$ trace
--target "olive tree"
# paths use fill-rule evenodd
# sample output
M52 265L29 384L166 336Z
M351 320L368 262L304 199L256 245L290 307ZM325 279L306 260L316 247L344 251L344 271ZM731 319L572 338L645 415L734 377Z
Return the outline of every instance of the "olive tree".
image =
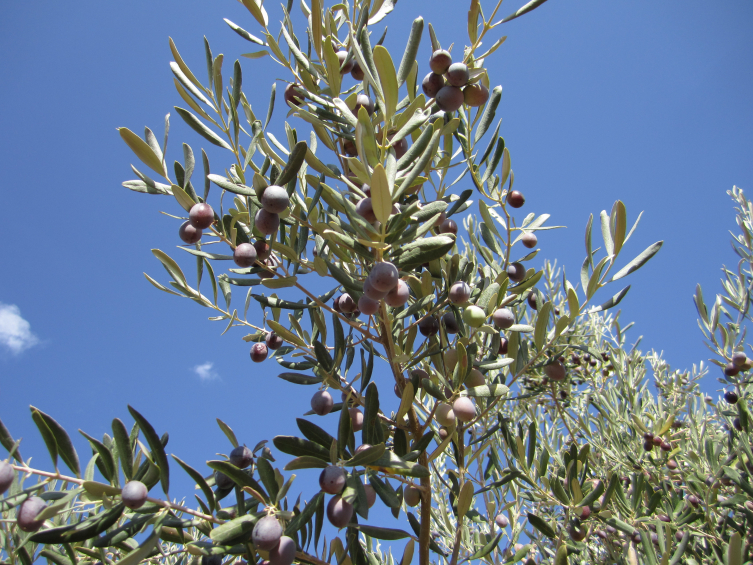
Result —
M398 64L374 33L393 7L392 0L301 4L308 28L295 34L289 1L276 31L261 1L242 0L258 36L227 20L230 29L259 48L251 64L279 64L291 77L282 94L291 114L276 136L269 128L277 85L263 122L244 96L241 64L236 60L230 74L206 42L208 82L201 82L170 41L173 75L182 106L174 109L201 140L227 151L220 169L184 142L181 161L167 165L168 118L162 144L149 127L142 138L125 127L118 131L140 162L125 187L137 192L165 196L181 242L179 257L154 249L170 280L146 279L160 290L208 309L227 329L244 328L252 362L279 363L281 386L302 385L314 390L306 417L297 419L300 436L252 437L248 448L220 418L232 452L198 470L166 450L168 442L137 409L129 406L130 426L117 418L101 439L84 433L93 453L83 470L68 433L49 415L32 406L32 416L52 457L53 471L29 467L7 428L0 423L0 441L11 454L0 466L3 557L7 563L27 565L42 558L56 565L156 562L166 565L232 562L291 564L461 563L721 563L737 565L753 560L753 459L745 334L752 283L753 209L739 188L731 191L741 232L733 242L741 262L736 270L724 270L723 292L708 309L699 288L695 298L702 330L726 390L719 404L699 394L698 381L711 370L702 363L687 372L672 370L658 353L640 351L613 310L628 294L623 280L657 254L662 242L627 253L634 230L622 201L587 221L585 258L575 281L548 260L540 270L530 266L539 253L537 233L551 228L548 214L525 213L525 196L515 188L510 154L496 115L502 91L483 65L503 43L498 26L544 4L538 0L497 21L501 0L485 12L478 0L469 3L466 47L447 50L428 23L432 54L427 75L416 60L425 22L417 17ZM185 471L198 488L197 507L169 498L170 469ZM320 490L293 495L292 470L319 474ZM375 523L369 511L377 503L394 517ZM392 393L398 396L396 412L382 408ZM314 422L328 417L334 436ZM195 283L185 273L196 267Z

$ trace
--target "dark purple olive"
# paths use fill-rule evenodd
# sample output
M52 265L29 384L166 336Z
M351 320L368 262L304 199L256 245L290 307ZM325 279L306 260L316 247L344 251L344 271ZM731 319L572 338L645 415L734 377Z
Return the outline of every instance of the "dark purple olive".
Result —
M258 240L253 243L253 245L257 253L257 259L261 261L267 260L270 257L272 250L271 246L264 240Z
M265 342L268 349L273 350L278 350L283 345L284 341L279 335L273 331L266 334L265 338Z
M296 543L292 538L285 536L281 536L278 545L269 551L269 565L292 565L296 554Z
M396 158L399 159L404 156L407 152L408 148L408 142L406 138L403 138L393 144L393 147L395 151Z
M515 262L508 265L507 269L507 273L510 280L516 283L523 281L526 275L526 269L521 263Z
M746 364L747 358L746 353L738 351L738 352L733 353L731 360L734 365L740 367Z
M0 494L2 494L8 490L13 482L15 473L13 467L8 463L4 461L0 461Z
M643 434L643 436L645 441L652 441L652 443L655 436L652 432L647 432Z
M529 232L522 235L521 241L525 247L531 249L537 246L537 237L533 232Z
M446 112L453 112L457 110L462 106L464 99L463 93L461 89L457 87L449 85L446 85L438 91L435 100L440 109Z
M343 75L348 73L352 71L355 62L355 58L351 58L346 64L345 62L348 56L348 51L344 50L340 50L335 54L337 55L340 67L340 74ZM345 63L345 65L342 64Z
M345 470L342 467L331 465L322 470L320 474L319 481L320 488L327 494L339 494L344 489L347 479Z
M736 404L738 401L738 394L733 391L726 391L724 394L724 398L727 403L732 404Z
M343 144L343 151L347 156L354 157L358 155L356 146L354 141L350 140L345 140Z
M256 363L263 362L267 357L268 353L268 349L265 343L255 343L251 348L250 355L252 361Z
M358 310L363 314L369 316L374 314L378 311L379 307L379 301L373 300L367 296L364 295L359 298L358 303Z
M728 363L724 368L724 372L725 376L734 376L738 374L740 370L740 368L736 365L732 363Z
M303 101L303 95L300 87L294 84L288 84L285 89L284 94L284 98L285 102L289 105L293 104L297 106L301 105Z
M238 267L245 268L253 266L257 259L257 252L255 246L250 243L242 243L237 245L233 253L233 260Z
M375 264L370 273L368 278L369 278L372 286L377 290L381 292L388 292L394 288L398 284L399 278L399 273L397 268L390 262L383 261Z
M498 514L495 518L495 522L497 526L501 528L505 528L509 525L509 521L507 517L503 514Z
M235 484L232 479L223 473L216 471L214 475L215 475L215 483L218 488L222 490L226 490L232 488Z
M501 337L498 352L499 355L504 355L508 353L508 348L509 342L507 338L503 337Z
M654 446L653 441L645 441L643 445L645 451L649 452L653 450Z
M660 436L655 436L652 441L653 442L655 446L661 446L664 441Z
M463 63L452 63L447 70L447 82L454 87L464 87L468 82L470 75L467 66Z
M525 202L525 199L522 193L518 191L511 191L507 197L507 201L510 206L514 208L519 208L523 206Z
M382 299L386 296L387 292L383 292L376 289L373 285L370 277L367 277L363 283L363 287L364 295L372 300L377 301Z
M201 240L202 234L202 230L195 227L191 225L190 221L185 221L179 229L179 236L182 241L187 244L194 244Z
M471 293L471 288L467 283L460 281L453 284L449 291L449 299L452 304L459 305L464 305L470 297Z
M197 203L192 206L189 213L189 222L196 228L201 229L205 229L211 226L214 222L214 213L212 207L206 203Z
M349 524L353 513L353 506L344 500L339 495L333 497L329 502L327 506L327 516L331 524L337 528L342 528Z
M678 467L677 461L669 459L666 463L667 468L671 470L676 470Z
M378 221L374 212L371 198L364 198L357 203L355 208L357 213L367 221L367 222L372 223Z
M312 410L318 415L322 416L330 413L333 407L334 403L332 396L328 391L323 391L319 390L313 395L310 402Z
M375 504L376 500L376 492L374 488L369 484L365 484L364 488L366 492L367 506L370 508Z
M286 210L290 204L290 200L286 189L276 185L270 185L264 189L261 199L261 202L263 209L270 213L279 214Z
M458 227L456 222L448 218L439 226L439 233L444 234L450 234L457 235Z
M588 529L584 527L578 521L574 521L569 524L567 529L570 536L573 541L580 542L586 539L588 533Z
M418 326L421 334L426 337L429 337L437 334L439 330L439 323L435 317L431 316L422 319Z
M457 334L459 330L459 326L456 319L454 314L451 312L447 312L442 318L442 322L445 328L445 331L449 334Z
M503 329L507 329L515 324L515 317L513 313L510 309L506 308L499 308L493 313L492 318L495 325L496 326Z
M352 297L346 293L340 296L338 300L338 305L342 313L349 314L354 312L356 308L356 304Z
M230 452L229 459L230 463L241 469L247 468L253 461L253 455L251 450L244 445L235 448Z
M357 116L359 112L360 108L364 108L369 116L373 114L375 108L374 103L367 95L363 94L359 94L356 99L356 103L354 109L354 114Z
M413 507L417 506L421 500L421 490L412 485L406 485L403 490L403 499L408 506Z
M422 80L422 89L426 97L430 99L435 98L440 89L445 85L444 79L441 75L431 72Z
M407 303L410 295L410 291L408 285L403 281L399 279L397 284L386 296L384 300L387 305L393 307L401 307Z
M532 291L528 294L527 298L527 302L530 308L534 310L538 310L539 302L538 295L536 291Z
M141 481L133 480L126 483L121 492L122 500L126 507L133 509L139 508L146 502L148 495L148 489Z
M559 381L565 379L566 371L564 365L558 361L553 362L544 366L544 373L550 380Z
M363 427L363 414L358 408L352 407L354 408L349 408L352 430L356 432L360 431Z
M365 75L364 71L363 71L358 62L354 60L353 63L353 67L351 70L351 76L356 80L361 81L364 79Z
M697 507L699 506L701 502L700 498L695 495L691 494L687 496L687 500L693 507Z
M275 233L279 227L280 221L279 214L271 213L262 208L258 210L255 216L255 226L259 232L265 235L271 235Z
M36 520L36 518L47 506L46 502L39 497L34 496L30 496L22 502L17 511L16 517L18 528L25 532L34 532L38 530L42 527L44 520Z
M735 417L733 421L733 425L736 430L742 432L743 430L739 417Z
M471 107L479 107L484 105L489 98L489 90L481 83L467 85L463 90L465 104Z
M583 506L582 509L581 514L579 518L582 520L585 520L589 518L591 514L591 508L588 506Z
M282 527L277 518L274 516L267 515L256 522L252 534L252 540L256 548L269 551L277 546L281 538L283 531Z
M275 273L268 270L263 270L257 273L258 278L266 279L273 278ZM275 261L271 258L264 261L263 264L267 267L273 271L277 271Z
M452 63L451 54L445 50L438 49L432 53L429 65L432 71L437 74L442 75L447 71Z

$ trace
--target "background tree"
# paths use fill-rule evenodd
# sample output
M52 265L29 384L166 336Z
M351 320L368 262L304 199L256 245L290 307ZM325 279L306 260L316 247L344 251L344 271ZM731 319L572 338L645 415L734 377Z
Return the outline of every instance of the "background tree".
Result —
M216 311L213 319L248 328L252 362L274 357L283 367L282 380L321 388L312 397L312 414L338 416L336 437L305 418L297 422L303 437L275 436L275 450L295 457L280 470L264 441L250 449L240 445L230 427L218 421L234 448L227 458L207 463L214 473L207 477L173 456L200 488L199 510L146 495L158 482L167 496L170 478L165 435L160 436L138 410L128 407L135 423L130 432L119 419L101 441L87 435L94 454L83 474L68 434L47 413L31 409L57 471L30 469L4 425L0 439L20 464L2 466L3 512L15 511L4 536L6 557L26 563L42 556L55 563L160 560L170 563L238 555L252 562L392 562L377 540L407 540L400 562L439 560L523 561L582 562L742 562L750 557L751 488L747 476L751 456L743 375L751 363L742 349L749 283L749 205L738 189L731 192L739 206L741 268L727 273L726 292L708 313L698 290L697 303L707 337L731 387L724 400L736 409L711 414L697 398L695 384L704 368L685 375L670 372L659 356L629 347L618 319L603 313L623 300L629 285L592 306L597 291L639 269L661 248L659 241L627 262L617 260L631 234L622 202L598 217L603 248L593 249L593 215L586 228L586 257L575 285L551 263L539 271L523 265L538 253L536 232L547 229L548 215L518 217L525 196L515 189L510 154L494 120L501 89L493 88L482 64L505 40L501 38L480 54L481 40L500 24L537 6L537 1L495 23L499 3L487 19L476 1L469 10L469 44L461 55L443 50L430 25L431 71L422 81L415 57L424 22L417 18L399 67L368 29L391 11L391 3L324 6L316 1L310 8L307 46L295 36L287 7L278 39L271 33L265 8L251 0L243 3L263 30L263 40L229 22L230 27L293 74L284 94L292 114L313 126L307 142L287 123L283 144L267 129L273 104L262 124L243 95L241 65L233 64L233 79L223 84L223 57L207 49L208 85L199 81L171 43L176 88L189 109L175 107L180 117L207 141L234 154L222 175L211 173L208 156L202 151L203 184L191 184L198 160L189 144L170 174L166 165L167 119L163 143L147 128L143 139L124 127L119 133L141 161L169 183L155 181L134 167L138 179L123 184L134 191L173 196L186 213L178 232L198 267L195 289L173 257L153 251L172 279L166 286L146 275L156 287ZM321 491L303 501L287 500L294 469L321 469ZM401 522L370 525L369 508L379 499ZM380 396L394 388L400 408L387 414ZM646 361L650 364L661 396L654 398L646 388ZM230 303L238 286L249 286L242 312ZM325 515L343 537L320 539ZM13 479L20 471L43 479L30 488ZM252 299L263 307L263 321L246 319ZM479 218L467 213L477 192ZM208 204L213 184L221 192L213 207ZM319 277L327 288L319 294L310 281ZM76 477L57 472L60 458ZM224 260L236 266L216 276Z

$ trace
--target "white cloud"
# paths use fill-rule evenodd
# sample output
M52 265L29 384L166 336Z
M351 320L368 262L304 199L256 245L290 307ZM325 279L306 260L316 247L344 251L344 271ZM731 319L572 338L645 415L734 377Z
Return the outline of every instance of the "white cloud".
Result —
M4 346L14 354L18 354L31 347L37 344L39 340L31 331L29 322L21 317L19 308L15 305L11 305L0 303L0 345Z
M214 368L214 362L207 362L193 367L193 371L197 374L202 382L207 382L220 379L218 372Z

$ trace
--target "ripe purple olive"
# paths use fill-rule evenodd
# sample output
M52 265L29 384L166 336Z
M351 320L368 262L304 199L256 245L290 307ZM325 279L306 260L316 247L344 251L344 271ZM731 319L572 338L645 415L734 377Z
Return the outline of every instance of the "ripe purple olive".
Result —
M343 75L351 72L354 66L355 60L354 57L343 66L348 56L348 51L344 50L340 50L335 54L337 55L340 67L340 74Z
M190 221L185 221L179 229L179 236L181 240L185 243L190 244L194 244L201 240L202 234L202 230L195 227L191 225Z
M430 99L435 98L440 89L445 85L444 79L441 75L431 72L422 80L422 89L426 97Z
M588 534L588 530L580 525L574 521L568 525L568 532L572 540L578 542L585 540Z
M215 483L218 488L222 490L226 490L232 488L235 484L232 479L223 473L216 471L214 475L215 477Z
M370 277L367 277L363 283L363 287L364 295L372 300L377 301L382 299L386 296L387 292L383 292L376 289L373 285Z
M422 319L418 326L421 334L426 337L429 337L437 334L439 330L439 323L435 317L431 316Z
M466 85L470 77L467 66L463 63L452 63L447 70L447 82L451 85L457 87L462 87Z
M355 311L356 307L356 304L352 297L346 293L340 296L338 300L338 305L342 313L349 314Z
M230 452L229 459L230 463L241 469L247 468L253 461L253 455L251 450L244 445L235 448Z
M267 260L270 257L272 249L270 245L266 241L262 240L258 240L253 243L253 245L257 253L257 259L261 261Z
M526 269L521 263L515 262L508 265L507 270L508 277L512 282L518 283L524 280L526 273Z
M509 521L507 517L503 514L498 514L495 518L495 522L497 526L501 528L505 528L509 526Z
M280 219L278 214L269 212L262 208L255 214L255 226L259 232L265 235L271 235L275 233L279 227Z
M665 452L668 452L672 450L671 444L665 441L663 441L660 445L661 450Z
M731 360L734 365L740 367L746 364L747 360L747 356L744 352L736 351L732 356Z
M521 241L525 247L531 249L537 246L537 237L533 232L529 232L522 235Z
M47 506L46 502L39 497L34 496L30 496L22 502L17 511L16 517L18 528L25 532L34 532L40 529L45 520L36 520L36 518Z
M365 75L364 71L363 71L358 62L354 60L353 63L353 67L351 70L351 76L356 80L361 81L364 79Z
M272 214L279 214L286 210L290 204L290 200L286 189L276 185L270 185L264 189L261 199L261 202L263 209Z
M192 206L189 213L189 222L196 228L201 229L205 229L211 226L214 222L214 213L212 207L206 203L197 203Z
M408 149L408 142L406 138L403 138L397 142L392 145L395 151L396 158L399 159L405 155Z
M352 431L356 432L360 431L363 427L363 413L357 408L354 407L349 409L351 419Z
M301 90L297 85L293 84L288 84L285 89L284 94L284 98L285 102L289 105L293 105L300 106L303 101L303 96Z
M398 284L399 278L399 274L398 270L392 262L383 261L375 264L368 277L373 287L377 290L383 292L388 292L394 288Z
M292 565L295 558L296 550L296 543L292 538L285 536L281 536L278 545L269 551L269 565Z
M727 403L732 404L736 404L738 401L738 394L733 391L726 391L724 394L724 398Z
M453 284L449 291L449 299L452 304L459 305L463 305L469 300L471 293L471 288L467 283L460 281Z
M397 284L386 296L384 300L387 305L393 307L401 307L407 303L410 295L409 285L400 279Z
M652 440L653 444L656 446L661 446L663 442L663 439L659 436L655 436Z
M284 341L279 335L273 331L266 334L265 338L265 342L268 349L273 350L278 350L283 345Z
M364 485L364 489L366 493L367 505L369 509L375 504L376 500L376 492L374 488L369 484Z
M645 441L652 441L652 443L655 436L652 432L647 432L643 434L643 436Z
M649 452L653 450L654 446L654 445L653 441L645 441L643 445L645 451Z
M738 374L740 370L740 368L736 365L732 363L728 363L724 368L724 372L725 376L734 376Z
M367 296L364 295L359 298L358 303L358 310L363 314L369 316L374 314L378 311L379 307L379 303L377 300L373 300Z
M331 498L327 506L327 517L331 524L337 528L342 528L349 524L353 513L353 506L344 500L338 495Z
M268 353L268 349L265 343L258 342L254 344L251 348L250 353L250 357L252 361L256 363L263 362L267 357Z
M435 418L437 422L443 426L450 427L454 424L455 418L455 414L452 407L445 403L440 403L435 412Z
M140 508L146 502L148 495L147 487L141 482L136 480L133 480L126 483L121 492L121 498L126 507L133 509Z
M4 461L0 461L0 494L2 494L8 490L13 482L15 473L14 470L10 464Z
M471 107L479 107L484 105L487 101L489 97L489 90L481 83L467 85L463 90L465 104Z
M275 277L274 273L267 270L263 270L257 273L258 278L267 279ZM263 266L264 265L273 271L277 271L277 268L274 260L270 258L264 261L263 262Z
M312 397L310 402L312 410L318 415L322 416L330 413L333 407L334 403L332 396L328 391L317 391Z
M558 361L553 362L544 366L544 373L550 380L559 381L563 380L565 378L566 372L564 365Z
M584 506L581 510L580 518L581 520L585 520L589 518L592 512L590 507L588 506Z
M483 373L479 370L474 368L470 372L466 378L464 385L469 388L472 388L485 385L486 381Z
M733 421L733 425L736 430L741 432L743 429L739 417L735 417Z
M471 399L467 397L458 397L453 404L453 411L455 415L460 421L467 422L471 421L476 415L475 405Z
M439 49L433 52L431 56L429 66L434 73L441 75L447 71L452 63L452 59L450 54L448 51Z
M459 330L459 326L454 314L451 312L446 312L442 318L442 323L445 327L445 331L449 334L457 334Z
M448 428L444 427L440 427L439 430L439 436L441 440L443 440L447 438L449 434Z
M319 481L320 488L327 494L339 494L344 489L346 482L346 472L342 467L331 465L322 470L320 474Z
M358 155L356 146L354 141L350 140L345 140L343 144L343 149L344 153L348 156L354 157Z
M374 103L367 95L363 94L359 94L356 99L356 103L354 109L354 114L357 116L359 112L360 108L364 108L369 116L373 114L375 108Z
M421 499L421 490L412 485L405 485L403 492L403 498L406 504L411 507L415 507L420 503Z
M508 339L504 337L501 337L498 352L499 355L504 355L508 353L508 349L509 343Z
M238 267L245 268L253 266L257 259L257 251L253 244L249 243L242 243L237 245L233 253L233 260Z
M442 234L447 234L447 233L451 234L456 235L458 231L458 227L456 222L451 219L446 219L439 227L439 233Z
M698 507L699 506L701 502L700 498L695 495L692 494L687 497L687 501L694 507Z
M510 309L506 308L499 308L493 313L492 318L495 325L496 326L503 329L507 329L515 324L515 317L513 313Z
M527 298L527 302L529 306L530 307L534 310L538 310L539 304L539 300L538 295L536 291L532 291L528 294Z
M676 470L678 467L678 465L676 461L674 460L668 460L666 464L667 468L671 470Z
M518 191L511 191L507 197L507 201L510 206L514 208L519 208L523 206L525 202L525 199L522 193Z
M252 540L256 548L269 551L276 547L280 541L283 531L282 527L278 520L275 516L267 515L257 521L252 532Z
M464 99L463 93L461 89L457 87L449 85L445 85L436 94L435 100L440 109L446 112L453 112L457 110L462 106Z
M355 208L357 213L367 221L367 222L372 223L378 221L374 212L371 198L364 198L357 203Z

